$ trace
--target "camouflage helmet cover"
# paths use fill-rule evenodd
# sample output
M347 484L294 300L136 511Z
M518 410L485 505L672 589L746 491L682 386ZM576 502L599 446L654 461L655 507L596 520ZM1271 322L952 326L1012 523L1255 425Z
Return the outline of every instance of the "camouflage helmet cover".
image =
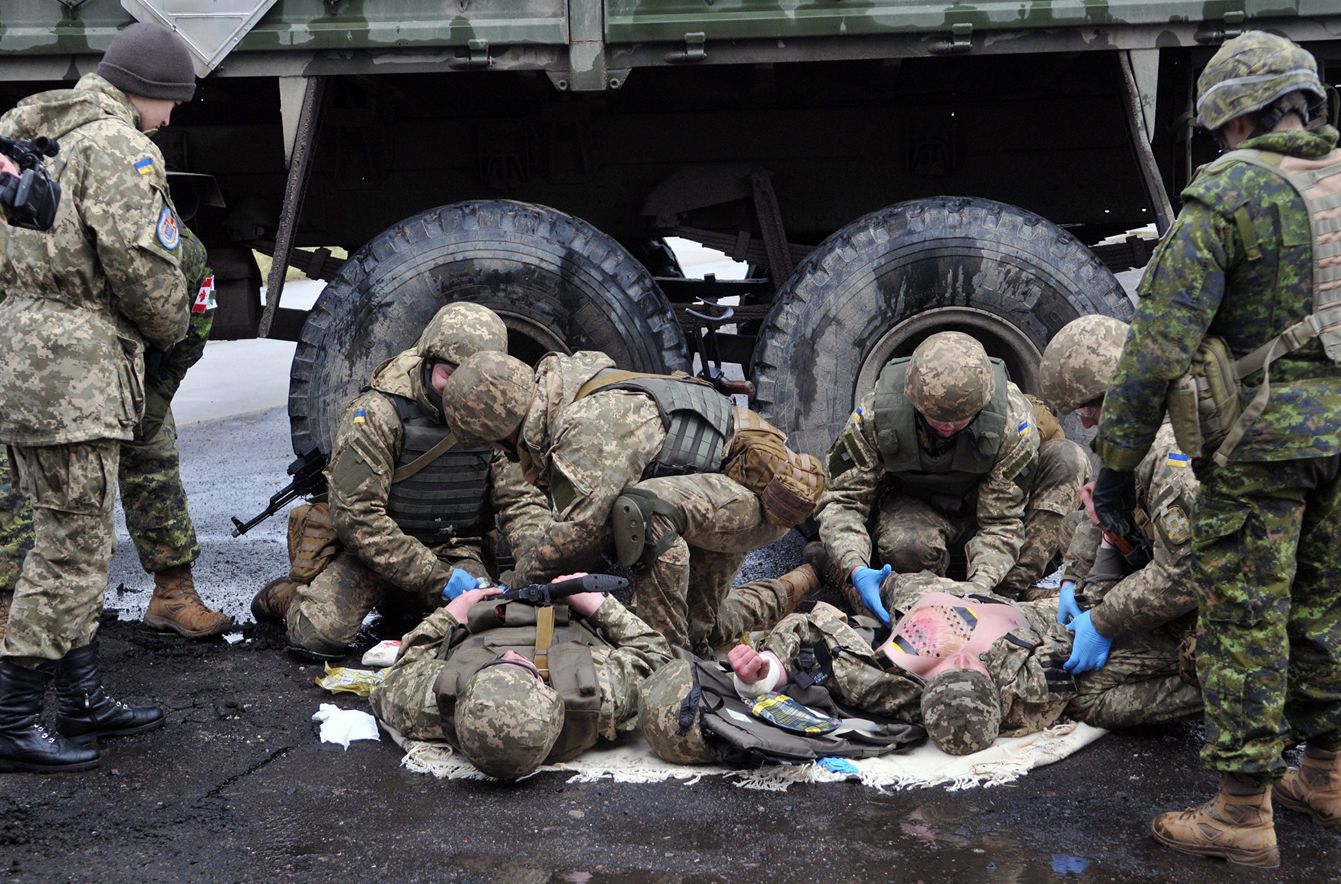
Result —
M456 702L454 722L460 749L482 773L500 779L509 780L521 778L536 770L549 754L563 727L564 711L562 700L554 690L522 666L490 664L482 668L471 677Z
M666 664L645 681L640 689L639 722L645 740L656 755L667 762L678 764L712 763L719 760L718 754L703 738L697 709L684 709L685 701L694 689L693 669L689 661L676 659ZM681 711L692 716L691 720L682 728Z
M1315 101L1325 101L1326 93L1318 75L1316 62L1312 54L1284 37L1253 30L1225 42L1210 60L1197 81L1196 124L1207 130L1217 130L1234 118L1263 110L1287 94L1301 90L1312 95Z
M921 342L913 352L907 370L905 383L906 393L917 410L927 418L941 422L956 422L973 417L990 401L995 391L995 376L985 350L979 342L967 334L951 331L936 333Z
M503 353L486 351L469 357L458 366L443 389L442 395L445 418L463 444L474 445L496 442L506 439L520 426L529 408L535 390L534 373L526 364Z
M996 686L987 674L971 669L950 669L938 675L924 688L921 705L924 726L930 738L938 748L950 755L967 755L989 747L999 734L1002 712Z
M444 362L457 366L476 353L486 351L507 352L507 329L500 317L487 307L469 302L455 302L440 308L425 327L416 344L417 354L426 359Z
M1089 315L1073 320L1056 333L1045 349L1040 365L1040 381L1044 397L1064 415L1103 396L1116 370L1128 331L1128 325L1120 320L1105 315Z

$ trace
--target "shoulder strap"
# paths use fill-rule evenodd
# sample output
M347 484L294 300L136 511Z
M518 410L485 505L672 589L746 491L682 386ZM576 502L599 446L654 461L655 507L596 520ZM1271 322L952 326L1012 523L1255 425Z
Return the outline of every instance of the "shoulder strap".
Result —
M454 433L449 431L440 441L422 455L411 462L395 470L392 476L392 484L401 482L413 476L421 471L458 444L458 440Z
M581 386L574 397L574 401L582 399L602 389L615 386L632 380L653 379L663 380L667 379L686 380L698 383L704 383L682 371L676 371L669 374L662 374L638 372L618 369L604 369Z
M553 606L544 606L536 610L536 628L533 660L543 680L549 685L551 679L549 667L549 651L554 639L555 627L555 612Z

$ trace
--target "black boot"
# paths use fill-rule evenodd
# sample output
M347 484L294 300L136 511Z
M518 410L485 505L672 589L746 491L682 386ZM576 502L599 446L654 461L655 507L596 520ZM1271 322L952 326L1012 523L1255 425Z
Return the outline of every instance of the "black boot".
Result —
M55 685L58 698L57 730L63 737L80 744L88 744L101 737L132 734L150 730L162 724L163 716L162 710L154 706L135 707L126 705L109 697L101 685L97 667L97 646L95 642L69 652L56 666Z
M0 771L54 772L83 770L98 765L99 754L95 748L84 748L71 744L59 735L48 734L39 721L45 689L52 676L56 664L47 662L37 669L27 669L8 662L0 662Z

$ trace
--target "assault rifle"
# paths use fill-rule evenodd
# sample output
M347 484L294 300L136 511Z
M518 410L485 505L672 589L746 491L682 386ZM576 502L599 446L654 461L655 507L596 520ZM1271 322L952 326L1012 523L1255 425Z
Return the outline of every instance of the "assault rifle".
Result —
M532 584L510 588L490 600L503 601L517 601L539 607L550 606L569 596L584 592L609 592L627 588L630 583L627 579L611 575L601 574L588 574L583 576L550 583Z
M9 225L41 231L49 230L54 223L61 194L60 184L49 177L44 158L57 156L60 147L54 139L43 137L31 139L15 139L0 135L0 152L12 160L20 169L19 175L6 174L0 175L0 209Z
M245 522L234 515L232 537L239 537L275 514L294 499L323 493L326 489L326 482L323 472L329 459L315 446L293 461L287 469L287 474L293 477L292 481L270 497L268 505L257 515Z

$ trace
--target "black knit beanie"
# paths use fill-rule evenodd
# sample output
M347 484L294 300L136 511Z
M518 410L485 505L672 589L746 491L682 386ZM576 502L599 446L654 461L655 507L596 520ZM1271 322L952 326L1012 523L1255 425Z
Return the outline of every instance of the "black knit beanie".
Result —
M175 32L156 24L136 23L122 30L114 37L96 70L97 74L126 93L154 99L163 99L187 102L192 99L195 89L195 74L190 52L185 43Z

